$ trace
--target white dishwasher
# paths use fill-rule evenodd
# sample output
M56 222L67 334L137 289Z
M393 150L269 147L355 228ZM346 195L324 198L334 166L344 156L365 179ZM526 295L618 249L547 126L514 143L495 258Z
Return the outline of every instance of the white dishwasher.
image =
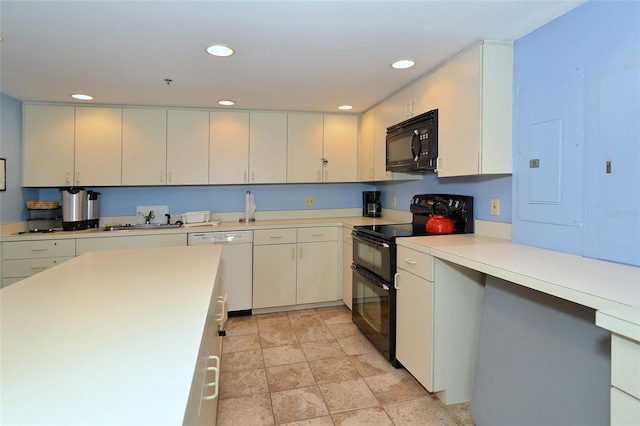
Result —
M250 315L252 307L252 253L253 231L220 231L216 232L210 232L188 233L188 246L197 245L218 244L223 246L221 261L221 289L220 294L228 294L227 307L230 316Z

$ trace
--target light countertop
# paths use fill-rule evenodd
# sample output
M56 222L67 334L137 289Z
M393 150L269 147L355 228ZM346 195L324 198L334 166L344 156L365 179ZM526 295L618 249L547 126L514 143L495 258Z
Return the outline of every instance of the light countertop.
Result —
M588 258L576 255L511 243L510 241L473 234L402 238L397 240L400 245L430 254L437 258L448 261L521 285L598 310L640 306L640 268L628 265Z
M1 322L1 395L0 424L130 424L143 425L182 424L192 381L210 301L212 296L221 252L220 246L203 246L116 250L88 253L0 290Z

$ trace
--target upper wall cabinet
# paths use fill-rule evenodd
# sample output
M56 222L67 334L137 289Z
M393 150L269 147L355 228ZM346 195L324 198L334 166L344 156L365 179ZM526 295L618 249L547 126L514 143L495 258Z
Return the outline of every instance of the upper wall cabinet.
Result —
M323 164L324 173L323 182L356 182L358 179L358 144L358 116L352 115L324 115Z
M438 177L486 174L508 174L512 172L512 109L513 49L511 44L485 42L467 51L446 64L420 82L422 95L416 103L424 111L438 108Z
M165 185L167 176L166 169L167 160L166 153L166 121L167 111L163 109L125 108L123 112L122 137L122 185Z
M285 183L287 179L287 114L280 112L250 112L250 140L249 163L250 168L248 178L251 183Z
M288 114L288 139L287 162L287 181L296 183L311 182L322 182L323 127L323 114L301 113Z
M375 154L374 150L375 146L374 139L375 113L375 109L371 109L362 115L359 128L358 156L359 178L360 182L374 181L375 175L375 165L374 167Z
M209 180L208 174L209 158L209 127L210 119L208 111L196 110L167 110L167 185L184 185L207 184Z
M249 134L249 113L230 111L210 112L210 135L209 140L210 144L209 153L209 183L216 184L231 184L248 182Z
M74 144L75 108L70 106L23 104L23 150L22 185L28 187L56 187L73 185L75 176L74 159Z

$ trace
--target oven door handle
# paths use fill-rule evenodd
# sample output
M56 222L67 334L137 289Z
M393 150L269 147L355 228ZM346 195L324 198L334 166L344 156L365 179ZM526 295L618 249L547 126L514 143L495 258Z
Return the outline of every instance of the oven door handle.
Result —
M353 263L351 267L353 272L359 275L372 283L378 287L386 291L391 290L387 282L381 279L375 275L364 269L360 267Z
M383 248L389 248L390 246L388 243L375 241L374 240L366 239L361 237L357 234L356 233L352 233L352 237L357 240L363 243L368 244L376 245Z

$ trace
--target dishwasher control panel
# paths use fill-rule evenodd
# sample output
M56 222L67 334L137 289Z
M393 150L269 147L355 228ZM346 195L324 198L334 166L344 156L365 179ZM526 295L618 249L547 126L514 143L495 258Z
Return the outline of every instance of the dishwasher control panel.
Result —
M219 232L212 232L190 233L188 234L187 239L188 245L226 244L231 243L251 243L253 240L253 231L221 231Z

